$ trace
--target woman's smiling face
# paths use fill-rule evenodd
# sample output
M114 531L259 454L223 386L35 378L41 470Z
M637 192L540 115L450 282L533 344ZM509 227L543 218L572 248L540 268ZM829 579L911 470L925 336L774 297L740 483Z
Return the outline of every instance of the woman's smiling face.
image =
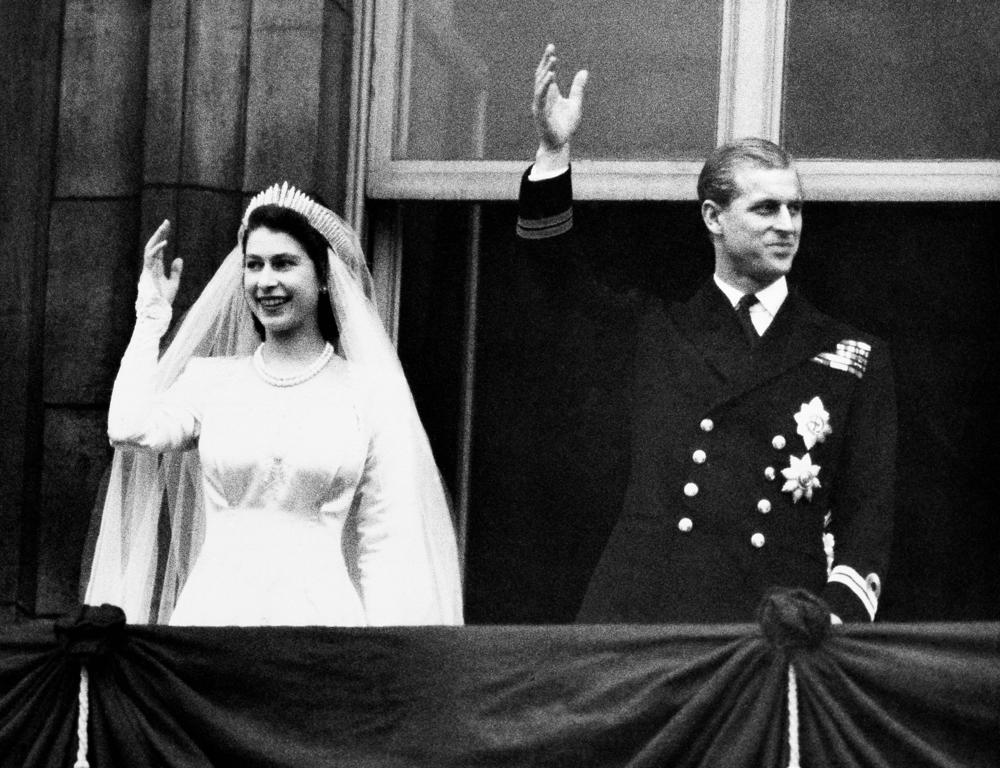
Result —
M262 226L250 231L246 241L243 278L245 295L253 313L264 327L267 337L278 335L295 335L301 332L318 333L317 309L320 296L320 282L313 263L300 243L291 235Z

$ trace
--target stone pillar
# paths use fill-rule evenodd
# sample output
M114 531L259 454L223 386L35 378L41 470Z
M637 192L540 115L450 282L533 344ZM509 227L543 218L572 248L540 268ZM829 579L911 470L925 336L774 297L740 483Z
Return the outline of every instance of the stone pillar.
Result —
M149 27L149 3L132 0L65 0L53 195L50 208L43 337L44 413L41 500L37 521L37 580L33 612L42 615L62 612L77 600L80 554L98 484L110 456L106 435L106 409L111 386L130 327L129 296L134 294L141 189L145 86Z
M41 474L43 406L42 390L43 368L42 343L45 295L45 272L59 75L62 0L5 0L0 6L0 23L4 44L0 48L0 101L4 106L0 144L3 172L0 176L0 265L7 287L0 295L2 382L0 389L0 412L3 416L0 444L0 622L14 619L18 603L33 603L36 576L37 528Z

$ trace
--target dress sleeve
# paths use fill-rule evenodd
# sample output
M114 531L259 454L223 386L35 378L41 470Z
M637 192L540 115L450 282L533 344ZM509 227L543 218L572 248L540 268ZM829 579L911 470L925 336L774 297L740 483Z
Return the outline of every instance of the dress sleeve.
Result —
M355 494L358 537L358 568L361 593L368 625L422 625L442 623L441 610L435 584L435 560L428 539L413 483L422 481L416 476L411 456L406 455L407 446L390 444L376 425L371 434L362 476Z
M196 395L200 388L192 381L195 377L192 371L185 370L167 391L160 391L157 373L160 339L170 322L171 306L160 298L145 296L140 283L140 293L136 303L137 319L133 333L122 359L112 392L108 417L108 437L114 447L155 451L182 450L193 447L197 442L200 427Z

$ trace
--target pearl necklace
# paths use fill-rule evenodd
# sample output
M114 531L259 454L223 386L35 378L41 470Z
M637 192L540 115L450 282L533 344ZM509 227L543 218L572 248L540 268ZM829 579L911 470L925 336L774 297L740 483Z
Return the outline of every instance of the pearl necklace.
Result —
M264 361L262 352L263 344L258 346L253 356L253 363L256 370L265 381L272 386L287 387L298 385L314 377L328 364L334 353L332 345L327 342L321 354L307 367L300 372L289 376L278 376L268 370Z

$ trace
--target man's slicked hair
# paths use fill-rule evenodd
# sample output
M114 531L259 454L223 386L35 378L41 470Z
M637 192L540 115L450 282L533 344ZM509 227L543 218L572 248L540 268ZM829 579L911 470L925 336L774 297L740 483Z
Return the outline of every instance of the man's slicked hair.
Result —
M709 199L724 207L728 206L738 192L735 177L737 168L743 165L768 169L783 169L792 167L794 162L792 156L778 145L761 138L749 137L736 140L719 146L707 158L699 175L697 186L699 204Z

